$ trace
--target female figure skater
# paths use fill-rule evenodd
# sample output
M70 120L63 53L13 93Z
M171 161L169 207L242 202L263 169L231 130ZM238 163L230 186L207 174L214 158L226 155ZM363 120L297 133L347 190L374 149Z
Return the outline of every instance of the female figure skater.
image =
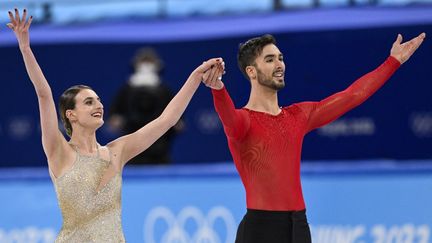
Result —
M210 75L216 72L205 72L212 67L223 71L222 58L212 58L196 68L190 75L181 89L168 105L160 116L134 133L121 137L103 146L98 144L95 133L97 129L103 125L103 106L97 94L89 86L77 85L66 90L60 98L59 105L60 115L70 139L68 142L59 130L56 110L50 87L41 70L30 47L29 30L32 20L31 16L28 20L25 8L21 18L19 11L15 8L15 13L9 12L10 22L6 25L14 31L29 76L34 86L38 98L41 123L43 149L47 157L50 175L55 187L63 219L63 225L55 242L125 242L121 222L121 195L122 169L129 160L146 149L178 121L203 78L213 80L219 77Z

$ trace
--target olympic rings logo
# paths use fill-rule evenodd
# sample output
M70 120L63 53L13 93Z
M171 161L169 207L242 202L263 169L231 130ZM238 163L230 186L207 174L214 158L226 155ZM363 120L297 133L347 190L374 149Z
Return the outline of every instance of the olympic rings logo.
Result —
M147 243L157 243L155 239L156 231L160 240L158 243L231 243L235 241L236 223L230 211L224 207L218 206L211 208L205 216L198 207L189 206L182 209L177 216L173 214L169 208L160 206L162 207L156 207L151 210L145 220L143 228L144 242ZM215 221L222 222L226 231L220 233L225 236L223 242L215 227ZM192 222L196 224L195 230L188 230L186 224ZM166 224L165 227L155 227L163 225L162 223Z

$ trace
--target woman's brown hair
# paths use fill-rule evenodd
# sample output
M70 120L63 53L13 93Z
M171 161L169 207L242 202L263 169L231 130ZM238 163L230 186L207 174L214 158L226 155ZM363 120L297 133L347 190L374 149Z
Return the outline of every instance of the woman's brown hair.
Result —
M60 97L59 102L59 110L61 119L65 129L68 136L71 137L72 133L72 128L71 124L69 120L66 116L66 110L70 110L75 108L76 102L75 98L78 93L83 89L87 89L94 90L90 87L85 85L76 85L69 88L65 91L63 93Z

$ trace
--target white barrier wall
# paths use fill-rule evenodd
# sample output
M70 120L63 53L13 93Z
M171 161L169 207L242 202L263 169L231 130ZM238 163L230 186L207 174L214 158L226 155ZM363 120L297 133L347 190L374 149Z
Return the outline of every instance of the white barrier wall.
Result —
M345 169L326 165L327 171L322 171L319 166L304 166L303 179L303 187L307 205L307 212L315 243L427 243L432 241L432 172L431 168L413 170L408 167L396 170L377 169ZM231 164L205 166L184 166L180 167L139 169L131 168L125 171L123 189L123 226L127 242L164 243L233 243L237 226L245 212L244 189ZM3 171L0 177L0 243L7 242L33 243L53 242L61 224L61 218L52 184L44 168L31 171L15 170Z

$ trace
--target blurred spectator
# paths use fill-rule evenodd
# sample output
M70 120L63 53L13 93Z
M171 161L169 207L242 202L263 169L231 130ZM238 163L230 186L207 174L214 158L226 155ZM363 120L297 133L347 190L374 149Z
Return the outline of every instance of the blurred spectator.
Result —
M169 88L163 84L161 77L161 73L163 69L163 63L156 51L150 47L138 50L132 61L134 72L130 77L128 81L120 90L116 96L109 112L108 124L112 130L126 134L134 132L146 124L158 117L173 97L173 95ZM172 141L176 133L182 130L183 124L181 119L176 125L146 150L131 160L128 164L168 164L171 162L170 151Z

